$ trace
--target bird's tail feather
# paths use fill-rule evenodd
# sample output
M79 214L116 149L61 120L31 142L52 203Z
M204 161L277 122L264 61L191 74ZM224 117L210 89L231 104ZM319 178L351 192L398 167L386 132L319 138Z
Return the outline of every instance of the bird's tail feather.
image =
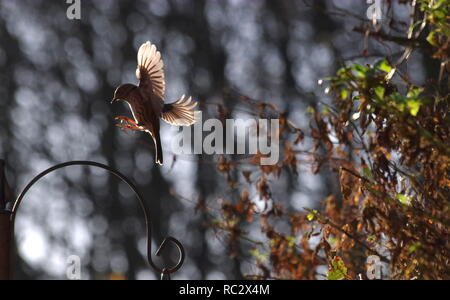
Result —
M156 158L155 160L157 164L162 165L163 165L163 154L160 137L159 134L155 137L156 154Z
M148 132L152 138L154 142L155 148L155 162L160 165L163 165L163 154L161 142L159 133L155 134L151 133L153 132L149 130L146 130L147 134Z
M192 110L197 106L197 102L190 103L192 102L192 97L185 99L184 94L179 100L173 103L164 105L162 116L161 118L166 122L172 125L177 126L189 126L195 123L196 119L196 114L195 116L196 111Z

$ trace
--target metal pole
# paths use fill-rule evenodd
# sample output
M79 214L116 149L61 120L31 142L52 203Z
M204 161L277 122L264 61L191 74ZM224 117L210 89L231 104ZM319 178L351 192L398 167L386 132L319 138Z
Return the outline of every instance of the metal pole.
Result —
M147 228L147 252L148 262L156 271L160 273L162 279L170 279L170 274L179 270L183 264L185 257L185 252L181 243L176 239L170 236L165 238L156 252L157 257L170 242L176 246L179 252L179 259L176 265L170 268L159 268L153 261L151 248L152 240L151 223L149 217L149 213L143 197L132 182L126 177L118 171L106 165L100 163L88 161L72 161L56 165L42 172L31 180L28 184L22 191L14 202L10 188L6 180L5 171L5 162L0 159L0 280L9 280L11 277L11 259L13 239L14 221L17 211L24 197L31 187L43 177L52 172L65 167L79 165L96 167L104 169L113 174L127 184L133 190L137 197L143 211Z
M11 272L10 266L11 260L10 252L11 246L11 238L10 213L5 211L0 211L0 280L9 280Z
M147 257L149 265L161 275L162 279L170 279L170 274L171 274L179 270L183 264L185 259L185 252L181 243L173 237L168 236L163 241L156 252L156 256L160 256L163 250L164 250L170 242L178 249L179 255L179 259L176 265L169 268L159 268L154 262L152 258L152 228L150 220L150 215L147 206L141 193L137 189L135 185L125 176L118 171L106 165L97 162L87 161L70 161L56 165L42 172L33 178L20 193L16 200L12 203L11 201L6 201L11 204L6 206L11 208L8 212L11 214L10 223L11 230L14 230L14 220L18 210L25 196L34 184L47 175L57 170L71 166L89 166L103 169L114 175L128 185L134 192L138 200L143 211L147 228ZM8 199L12 199L12 197L8 197ZM10 236L13 237L12 233Z
M12 199L11 195L11 191L8 184L6 180L5 171L5 162L2 160L0 160L0 280L9 280L11 273L11 238L11 212L7 210L7 205Z

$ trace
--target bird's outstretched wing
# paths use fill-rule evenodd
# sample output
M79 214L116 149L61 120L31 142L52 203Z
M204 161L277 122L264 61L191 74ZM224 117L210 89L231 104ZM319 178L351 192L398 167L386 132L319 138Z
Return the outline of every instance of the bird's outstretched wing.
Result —
M192 110L197 106L197 102L190 103L192 102L192 97L185 99L184 94L179 100L173 103L164 105L161 118L166 122L172 125L177 126L189 126L195 123L196 119L196 114L195 116L196 111Z
M164 100L165 84L164 76L163 63L160 52L157 50L156 46L147 41L147 42L141 45L139 49L137 57L138 65L136 71L136 75L139 80L139 88L144 92L148 99L154 99L156 98L162 101Z
M139 80L139 87L147 100L153 100L146 105L151 105L151 111L168 123L177 126L188 126L194 124L196 120L195 115L195 111L192 110L198 103L191 103L192 98L184 99L184 96L174 103L164 105L164 100L165 84L163 67L164 65L159 51L157 51L156 46L151 44L150 42L142 44L138 52L138 66L136 71L136 75Z

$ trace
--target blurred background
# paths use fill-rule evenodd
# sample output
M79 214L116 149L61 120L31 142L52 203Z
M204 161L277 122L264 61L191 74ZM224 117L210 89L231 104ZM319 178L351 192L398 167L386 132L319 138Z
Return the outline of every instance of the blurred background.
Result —
M373 54L397 51L374 44L365 45L364 37L352 31L353 27L366 21L367 1L345 0L276 1L266 0L219 0L81 1L81 20L68 20L66 11L70 5L65 1L21 0L0 0L0 158L6 159L8 180L16 195L33 176L55 164L71 160L92 160L115 167L135 182L144 195L151 212L155 249L167 234L176 237L186 247L187 257L183 268L173 275L173 279L239 279L256 268L243 248L241 257L229 257L224 236L206 226L206 216L195 210L199 198L213 208L224 199L230 200L234 194L213 163L218 157L203 155L173 156L170 142L179 129L162 124L162 132L165 166L155 167L153 161L153 143L146 134L120 131L114 124L114 116L130 114L124 104L109 105L115 88L122 83L135 83L136 53L142 43L149 40L161 51L165 64L167 102L175 101L182 94L192 95L200 103L206 117L217 117L217 104L221 104L235 117L246 117L246 110L240 108L237 93L276 105L302 128L308 128L307 108L327 99L317 84L319 79L330 75L344 60L358 60L367 45ZM82 259L82 279L154 279L159 276L145 264L146 237L143 217L132 191L102 170L79 167L70 167L47 176L29 192L18 214L15 233L18 255L15 264L15 279L65 279L68 256L77 255ZM284 174L278 179L272 196L292 210L301 211L304 206L313 208L337 186L335 177L325 172L314 176L306 172L297 177ZM171 265L178 255L168 252L157 263ZM420 81L423 65L410 65L415 80ZM402 7L393 10L400 18L408 16L408 11ZM264 238L258 229L249 227L248 232L256 238ZM258 201L256 192L251 199Z

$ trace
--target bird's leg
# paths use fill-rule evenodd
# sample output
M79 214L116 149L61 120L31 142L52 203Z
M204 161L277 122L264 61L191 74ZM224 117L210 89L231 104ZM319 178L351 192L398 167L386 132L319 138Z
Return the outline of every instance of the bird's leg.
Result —
M122 122L129 123L130 123L137 126L137 123L133 120L125 116L118 116L114 118L116 119L114 120L118 120Z
M120 124L116 124L116 126L124 130L142 130L142 128L133 120L127 117L123 116L119 116L115 118L115 120L119 120L121 122Z
M143 130L141 128L133 125L125 124L116 124L116 126L123 130L128 130L139 131Z

